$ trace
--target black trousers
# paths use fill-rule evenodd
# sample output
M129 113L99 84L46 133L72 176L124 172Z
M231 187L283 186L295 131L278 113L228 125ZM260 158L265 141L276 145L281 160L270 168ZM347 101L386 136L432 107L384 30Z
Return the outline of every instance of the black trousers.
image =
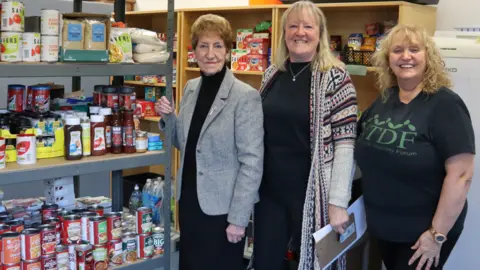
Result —
M179 259L179 270L244 270L243 254L245 245L245 237L238 243L233 244L228 241L226 234L226 230L228 226L227 215L210 216L205 214L201 209L198 200L196 188L192 190L191 185L188 188L182 189L182 194L179 203L179 222L181 233Z
M377 239L373 239L377 241L380 250L380 254L385 265L388 270L415 270L416 267L420 259L416 259L418 260L410 266L407 264L415 252L416 251L410 248L416 243L401 243L391 242L383 240ZM442 270L455 245L459 238L461 234L455 234L457 235L448 236L448 240L442 244L440 255L440 261L437 268L433 264L430 270Z
M304 197L300 196L290 196L292 195L284 192L282 197L274 195L260 193L260 201L256 204L254 214L254 254L253 265L255 270L279 270L284 269L285 257L287 251L290 244L294 252L299 255L300 253L301 232Z

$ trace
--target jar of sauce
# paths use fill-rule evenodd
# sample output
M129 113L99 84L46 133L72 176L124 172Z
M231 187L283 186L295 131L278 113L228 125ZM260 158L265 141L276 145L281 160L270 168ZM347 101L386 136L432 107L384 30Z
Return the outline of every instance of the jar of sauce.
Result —
M94 86L93 97L93 105L96 106L101 106L102 104L102 97L103 87L105 87L105 85L96 85Z
M111 108L101 108L99 112L99 115L103 115L104 117L105 130L106 142L106 149L108 153L111 152L112 136L111 128L112 110Z
M112 153L117 154L122 153L123 143L122 126L121 115L119 110L118 109L114 109L112 113L111 129L112 131Z
M139 153L143 153L147 151L148 145L148 141L147 132L143 131L137 131L135 140L136 142L136 152Z
M135 110L136 98L135 88L133 87L128 86L124 86L120 88L119 101L119 105L121 109L130 109Z
M65 132L65 141L64 139L65 144L64 148L65 152L65 160L77 160L81 159L83 155L82 144L82 129L80 121L80 118L76 117L68 117L65 121L66 123L64 128Z
M119 108L119 100L118 91L116 86L104 86L102 92L102 106L114 109L115 108Z
M136 153L135 132L133 116L134 111L132 110L125 110L123 114L123 139L124 137L123 146L123 152L126 153Z
M102 115L92 115L91 118L91 155L94 156L98 156L106 154L106 142L104 116Z

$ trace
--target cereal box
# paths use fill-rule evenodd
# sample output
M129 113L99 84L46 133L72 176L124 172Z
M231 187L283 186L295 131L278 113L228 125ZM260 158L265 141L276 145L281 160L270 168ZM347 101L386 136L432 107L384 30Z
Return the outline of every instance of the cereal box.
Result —
M239 49L247 49L247 46L246 39L252 36L253 34L253 29L239 29L237 30L236 43L236 48Z
M270 44L270 40L269 39L259 38L247 38L247 49L249 53L249 54L256 55L267 55L268 53L268 49Z
M262 72L266 70L268 66L268 56L264 55L249 55L247 56L248 60L248 69L246 70L253 71L262 71Z
M246 50L232 49L231 52L231 70L234 71L243 71L247 70L248 64L248 57L247 59L248 51Z

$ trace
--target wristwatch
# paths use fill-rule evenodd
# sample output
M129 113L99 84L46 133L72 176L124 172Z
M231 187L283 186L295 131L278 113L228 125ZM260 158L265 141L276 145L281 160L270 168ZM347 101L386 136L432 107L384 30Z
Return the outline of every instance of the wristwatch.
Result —
M434 239L437 243L442 244L447 240L447 237L443 234L436 231L435 230L432 226L429 230L431 233Z

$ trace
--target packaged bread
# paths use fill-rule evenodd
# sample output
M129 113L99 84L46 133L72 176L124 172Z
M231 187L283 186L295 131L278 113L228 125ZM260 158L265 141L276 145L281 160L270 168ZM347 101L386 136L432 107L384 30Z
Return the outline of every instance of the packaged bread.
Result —
M105 20L85 19L85 37L84 50L106 50L106 25Z
M62 40L62 44L63 49L82 50L84 49L85 29L85 24L83 20L79 19L72 19L64 18L63 21Z

